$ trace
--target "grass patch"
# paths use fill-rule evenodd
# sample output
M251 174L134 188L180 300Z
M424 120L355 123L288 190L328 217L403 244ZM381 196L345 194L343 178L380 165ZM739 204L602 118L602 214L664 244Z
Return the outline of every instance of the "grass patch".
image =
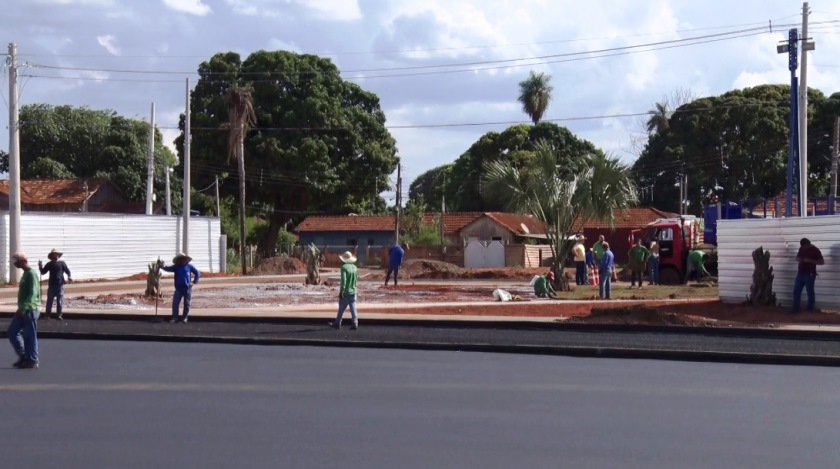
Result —
M719 293L717 285L706 285L696 286L692 283L687 286L683 285L671 286L652 286L646 285L641 290L636 287L630 289L628 283L612 283L610 299L630 299L649 300L680 299L699 298L718 297ZM557 299L576 300L591 299L599 295L597 286L573 286L574 290L570 292L557 292Z

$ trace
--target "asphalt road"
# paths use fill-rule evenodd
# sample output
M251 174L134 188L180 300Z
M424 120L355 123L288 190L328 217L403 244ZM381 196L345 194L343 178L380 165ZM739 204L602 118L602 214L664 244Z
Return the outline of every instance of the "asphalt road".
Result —
M471 323L457 325L434 321L413 324L402 324L394 320L380 326L363 321L359 330L352 331L346 326L340 332L327 328L327 320L285 323L250 321L225 322L219 321L193 321L185 324L153 323L148 320L125 320L80 319L61 322L54 320L38 322L41 335L73 333L176 339L186 337L204 337L241 338L256 341L290 341L333 342L339 345L360 342L371 344L437 344L475 346L489 345L499 347L512 346L587 348L612 348L657 351L715 352L737 354L773 354L840 358L840 335L834 333L826 334L794 333L784 336L782 331L745 331L756 336L724 335L730 331L714 328L662 328L663 332L641 332L631 327L624 332L603 330L596 331L577 328L568 331L564 326ZM0 320L0 331L6 331L6 322Z
M227 345L43 340L41 370L0 369L0 392L4 401L0 411L0 450L4 467L83 469L95 467L266 468L289 467L348 468L394 467L407 468L543 468L678 468L747 468L836 467L840 458L840 375L830 368L617 360L453 352Z

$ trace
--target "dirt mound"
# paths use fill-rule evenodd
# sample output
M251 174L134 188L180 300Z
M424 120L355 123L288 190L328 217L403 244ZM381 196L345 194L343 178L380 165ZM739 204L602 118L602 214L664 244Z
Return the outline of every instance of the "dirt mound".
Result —
M421 259L412 259L404 262L401 270L404 275L409 278L420 278L443 279L461 278L465 270L457 265L440 261Z
M298 259L283 256L279 256L265 259L254 269L250 273L257 275L277 275L300 274L306 274L306 265Z
M664 311L658 308L653 308L642 305L613 308L594 308L588 316L570 318L567 322L590 324L648 325L707 327L718 327L724 325L737 325L738 323L728 321L724 324L720 321L712 318Z

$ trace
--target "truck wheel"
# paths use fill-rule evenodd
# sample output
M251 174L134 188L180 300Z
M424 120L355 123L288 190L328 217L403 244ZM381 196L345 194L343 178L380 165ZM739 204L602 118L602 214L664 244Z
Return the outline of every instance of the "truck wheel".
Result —
M660 283L664 285L678 285L682 283L682 277L677 269L671 267L660 269Z

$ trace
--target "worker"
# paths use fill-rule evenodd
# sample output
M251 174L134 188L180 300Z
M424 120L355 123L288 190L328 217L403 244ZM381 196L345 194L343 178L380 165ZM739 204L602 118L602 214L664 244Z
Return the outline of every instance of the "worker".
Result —
M638 287L640 290L643 286L643 275L646 263L651 255L651 253L642 243L642 238L637 238L634 246L630 249L628 254L631 273L631 283L630 288L632 288L638 280Z
M687 264L685 284L688 284L689 281L693 276L698 283L705 274L707 276L711 274L706 269L704 263L708 259L708 255L706 252L699 250L693 250L688 254Z
M534 292L537 297L541 298L545 298L554 293L553 282L553 272L549 272L547 275L543 275L538 277L534 285Z
M586 251L583 243L586 237L578 236L572 250L576 271L576 285L587 285L586 264Z

